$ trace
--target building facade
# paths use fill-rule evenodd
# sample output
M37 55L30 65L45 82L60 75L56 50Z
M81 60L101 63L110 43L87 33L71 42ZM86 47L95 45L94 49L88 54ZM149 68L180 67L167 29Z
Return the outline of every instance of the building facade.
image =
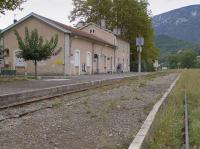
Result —
M116 72L120 65L123 72L129 72L130 68L130 47L129 43L123 40L116 36L111 32L105 29L103 29L92 23L91 23L78 29L71 27L55 21L36 14L32 13L13 24L2 31L3 35L2 41L4 49L5 49L4 66L7 69L17 70L17 73L22 74L34 74L34 65L32 61L28 61L24 62L23 59L17 57L17 54L20 50L15 36L13 30L17 30L19 32L20 36L24 37L25 27L28 27L29 31L37 28L39 35L48 40L53 36L58 35L58 44L53 54L50 59L43 61L38 62L38 75L75 75L88 74L103 73Z

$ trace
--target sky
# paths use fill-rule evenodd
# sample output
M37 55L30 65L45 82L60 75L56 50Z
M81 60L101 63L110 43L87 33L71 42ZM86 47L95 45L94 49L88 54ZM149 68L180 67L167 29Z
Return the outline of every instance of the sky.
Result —
M55 20L69 25L73 25L73 24L69 22L68 17L70 15L70 11L73 9L72 0L26 0L28 1L21 6L24 8L22 11L17 10L12 12L11 11L7 11L5 15L0 15L0 29L3 29L13 23L14 16L15 16L17 20L18 20L32 12L34 12L41 15ZM151 15L155 15L163 13L168 11L171 10L185 6L197 4L200 4L200 0L149 0L149 4L150 4L149 8L153 14Z

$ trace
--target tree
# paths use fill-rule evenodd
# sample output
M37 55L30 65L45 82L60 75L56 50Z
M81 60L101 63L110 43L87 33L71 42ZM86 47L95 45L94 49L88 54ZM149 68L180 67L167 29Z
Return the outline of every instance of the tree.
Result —
M2 43L1 40L2 36L1 33L1 29L0 31L0 59L2 59L3 51L3 46L1 44Z
M21 7L20 7L22 3L26 2L26 0L0 0L0 14L5 14L5 11L8 10L12 10L12 11L16 9L21 9Z
M194 68L196 66L197 62L197 54L192 50L187 50L183 52L182 52L180 56L181 67L184 68Z
M167 57L167 62L168 66L170 69L174 69L178 68L179 65L178 64L180 63L180 59L178 54L169 54Z
M0 31L0 59L4 59L4 51L2 43L2 40L1 42L2 38L1 29Z
M1 29L0 31L0 61L4 60L4 51L2 43L2 40L1 42L2 38ZM0 68L0 73L1 71L1 66Z
M95 23L101 20L101 19L105 19L108 20L108 17L112 15L112 13L108 10L111 10L112 6L112 4L111 0L73 0L73 2L74 8L69 17L70 20L72 21L76 21L78 19L85 20L83 21L90 22L95 22Z
M35 66L35 76L37 79L37 62L40 61L48 59L53 53L53 52L57 45L58 41L58 35L55 35L57 36L51 38L50 41L46 40L45 43L43 37L38 35L38 33L37 29L31 30L31 36L27 27L25 29L25 36L24 41L22 38L16 30L14 32L16 36L18 43L20 51L21 50L18 56L26 61L32 60Z
M198 66L197 56L196 52L195 52L192 50L185 50L181 52L176 54L169 54L167 57L167 61L169 68L174 69L179 67L182 68L194 68Z
M123 38L127 40L131 43L131 53L133 53L132 61L138 60L137 59L137 54L135 42L135 39L139 33L145 38L145 45L143 49L142 57L145 62L148 63L157 58L159 53L157 48L155 48L153 40L153 33L152 24L150 16L150 12L147 11L148 2L144 0L142 0L139 2L136 0L73 0L74 8L72 12L71 11L71 16L69 17L72 22L78 20L76 19L81 19L88 23L88 22L92 22L97 23L99 20L104 19L106 20L106 24L108 29L113 30L114 28L118 28L121 32L122 39Z

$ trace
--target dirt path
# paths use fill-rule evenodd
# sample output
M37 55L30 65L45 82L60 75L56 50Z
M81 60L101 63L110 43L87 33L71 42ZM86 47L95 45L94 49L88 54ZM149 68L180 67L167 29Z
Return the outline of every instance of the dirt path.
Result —
M52 100L35 103L21 107L8 109L0 112L0 148L3 149L125 149L141 126L156 100L160 97L173 81L177 74L169 74L171 75L157 77L153 79L148 77L142 78L142 81L139 85L137 80L131 79L121 82L113 86L107 86L69 95Z

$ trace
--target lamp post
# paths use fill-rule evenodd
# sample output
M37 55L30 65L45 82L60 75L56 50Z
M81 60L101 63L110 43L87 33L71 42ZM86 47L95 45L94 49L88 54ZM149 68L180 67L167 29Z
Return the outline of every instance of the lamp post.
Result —
M136 43L138 55L138 73L141 73L141 56L142 50L142 46L144 46L144 38L139 35L136 39Z

